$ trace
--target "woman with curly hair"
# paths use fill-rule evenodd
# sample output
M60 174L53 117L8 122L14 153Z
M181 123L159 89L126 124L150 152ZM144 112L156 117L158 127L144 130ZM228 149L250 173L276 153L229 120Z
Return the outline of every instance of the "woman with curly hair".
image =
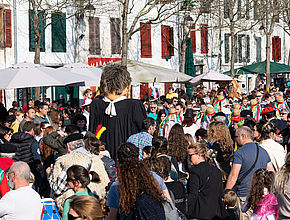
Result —
M277 171L282 167L284 163L284 159L286 156L286 151L283 146L275 141L276 138L277 128L274 123L270 121L265 124L262 127L261 133L261 137L262 141L260 142L260 146L264 148L267 152L271 159L271 161L275 170L276 171Z
M231 137L230 131L225 123L219 121L215 121L210 123L208 131L208 137L212 144L212 149L216 151L216 159L221 169L225 172L226 176L228 176L230 172L231 168L230 164L233 156L233 141Z
M120 219L132 219L129 217L138 217L135 219L148 219L165 220L165 215L164 210L162 204L164 201L164 199L158 183L153 176L147 166L143 163L137 160L132 160L127 162L121 163L119 166L118 174L120 197L120 206L121 210Z
M272 187L273 193L275 193L277 197L278 204L279 210L278 215L279 213L279 220L283 220L290 219L290 153L288 153L286 158L286 162L285 163L277 174L275 178L275 180Z
M248 197L248 202L246 206L246 209L250 208L254 210L254 211L249 220L259 220L261 219L274 220L276 219L276 215L278 211L278 205L276 197L270 190L271 190L271 186L274 179L274 173L271 171L266 170L268 169L257 169L253 175L252 179L251 186ZM242 207L242 212L247 210L244 210Z
M187 151L189 144L185 137L184 130L183 132L183 127L179 124L175 124L171 129L168 138L168 155L173 157L177 159L178 164L180 172L181 171L185 171L184 166L185 161L186 163Z

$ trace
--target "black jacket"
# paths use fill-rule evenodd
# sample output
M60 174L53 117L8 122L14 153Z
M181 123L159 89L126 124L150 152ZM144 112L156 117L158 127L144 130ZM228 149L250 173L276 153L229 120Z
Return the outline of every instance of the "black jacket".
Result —
M11 143L15 144L17 146L17 150L15 156L15 160L22 161L23 161L29 164L33 163L34 159L33 160L32 146L34 142L35 144L35 140L33 136L27 133L20 132L16 132L18 133L13 134L11 138Z
M197 165L189 169L189 179L187 184L188 196L188 215L190 218L207 219L205 220L217 219L221 219L227 216L225 208L222 202L223 188L222 177L220 172L217 168L212 166L206 162L202 162Z

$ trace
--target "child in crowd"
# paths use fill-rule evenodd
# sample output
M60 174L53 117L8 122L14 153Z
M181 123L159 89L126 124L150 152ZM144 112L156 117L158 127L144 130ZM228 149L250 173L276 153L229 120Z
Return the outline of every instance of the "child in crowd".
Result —
M270 191L274 177L274 173L265 169L257 169L252 178L251 188L250 189L247 201L246 200L245 209L247 209L252 208L254 211L249 220L274 220L276 219L276 215L278 211L278 205L276 196ZM247 211L243 209L243 207L242 206L242 211Z
M233 190L229 190L227 189L224 194L223 201L226 208L227 212L229 216L225 219L230 220L239 220L239 211L237 207L237 195Z

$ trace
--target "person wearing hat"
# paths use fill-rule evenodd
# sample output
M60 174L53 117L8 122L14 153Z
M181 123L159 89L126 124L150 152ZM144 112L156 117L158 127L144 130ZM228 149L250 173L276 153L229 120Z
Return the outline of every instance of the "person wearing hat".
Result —
M281 119L281 117L280 113L282 109L286 109L289 113L289 108L287 103L284 99L283 96L279 96L281 95L277 96L275 102L273 103L272 104L273 109L276 111L276 117L277 119Z
M276 114L275 109L274 109L271 107L268 107L264 108L261 114L263 119L263 120L268 121L270 121L274 123L278 130L277 129L277 134L281 131L286 128L287 125L286 122L276 118Z
M174 88L171 86L169 86L169 92L170 93L166 94L166 99L173 99L174 97L178 98L178 94L176 93L174 93Z
M225 97L222 95L218 95L217 98L217 100L214 105L214 109L215 113L217 113L223 111L223 110L225 107L227 101Z
M173 125L177 123L180 124L182 123L182 119L181 118L177 112L175 108L170 108L168 112L168 114L164 120L162 121L160 125L158 134L159 136L163 136L167 138L169 135L169 133Z
M92 101L92 99L85 99L85 100L82 106L83 107L83 111L82 114L86 117L87 121L88 122L89 122L90 112L90 105Z
M211 123L212 118L215 114L214 108L212 106L208 106L206 109L205 113L202 119L201 120L201 128L207 129L209 125L210 121Z
M197 129L197 125L194 123L194 119L196 115L195 114L193 109L187 109L184 114L184 119L182 123L183 128L184 132L184 134L190 134L193 138L195 137L195 133Z
M100 178L100 182L93 185L89 184L88 186L92 193L97 194L100 198L104 198L105 194L105 186L109 183L109 179L102 161L97 155L92 154L85 148L85 144L83 139L83 135L79 133L73 133L64 138L63 142L67 147L68 153L60 157L58 157L54 165L46 169L46 172L48 176L48 180L53 194L57 197L56 202L58 206L62 209L64 203L67 198L74 194L71 190L67 188L67 184L66 180L67 176L66 170L73 165L81 165L89 171L94 171L98 174Z
M261 114L262 110L259 104L256 99L251 99L250 104L251 110L253 113L253 118L258 122L259 122L261 118Z

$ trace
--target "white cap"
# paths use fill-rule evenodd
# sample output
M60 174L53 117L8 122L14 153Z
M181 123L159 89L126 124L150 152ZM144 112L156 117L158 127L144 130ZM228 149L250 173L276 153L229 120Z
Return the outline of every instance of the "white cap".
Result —
M84 104L81 106L86 106L91 104L92 100L93 99L86 99Z

